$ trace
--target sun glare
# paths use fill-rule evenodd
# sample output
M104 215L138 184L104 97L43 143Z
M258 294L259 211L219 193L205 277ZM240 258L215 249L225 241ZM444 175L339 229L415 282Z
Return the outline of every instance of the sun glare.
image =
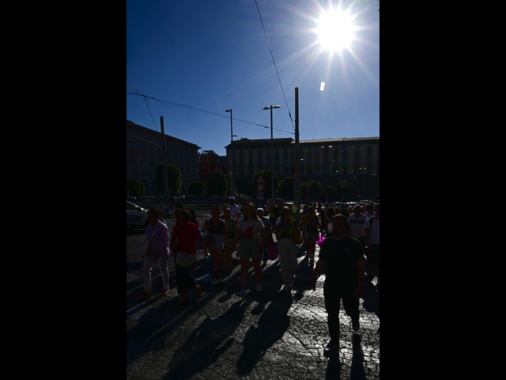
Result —
M341 52L345 49L350 49L352 43L355 38L355 32L357 29L353 22L355 17L350 15L349 11L344 11L339 8L337 9L330 9L327 11L322 11L320 17L317 21L317 26L315 30L317 37L317 41L320 45L321 49L332 53L336 51Z

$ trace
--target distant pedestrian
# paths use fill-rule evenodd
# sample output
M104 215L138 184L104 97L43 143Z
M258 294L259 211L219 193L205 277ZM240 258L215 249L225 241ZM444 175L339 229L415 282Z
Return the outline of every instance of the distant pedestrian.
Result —
M273 234L273 227L270 222L269 218L264 215L264 208L257 208L256 212L257 216L261 219L264 225L264 249L262 259L262 264L265 266L267 262L269 254L269 249L273 249L274 242L272 234ZM277 246L274 248L277 249Z
M209 239L207 242L212 242L212 245L208 245L213 263L214 267L214 276L216 280L220 280L222 277L222 260L221 255L225 246L228 248L228 239L227 224L220 216L220 210L218 206L211 207L211 218L205 220L201 230Z
M279 220L280 215L282 210L284 206L284 202L282 198L277 198L275 199L269 203L268 208L268 212L270 221L272 226L276 225Z
M354 237L360 241L362 245L363 249L365 249L365 233L364 224L367 219L366 215L362 213L362 207L358 204L354 206L353 212L348 218L350 226L350 236Z
M316 243L319 239L321 234L326 234L320 223L320 221L313 206L308 206L306 215L301 218L301 226L304 230L305 228L308 263L311 268L313 268L316 247Z
M189 214L189 221L193 223L198 227L200 228L200 222L199 222L194 209L190 207L185 207L185 208Z
M227 238L226 240L228 244L224 247L223 254L223 264L226 270L228 271L232 269L233 244L235 236L238 220L232 216L229 205L226 204L222 207L223 213L222 217L227 225Z
M280 269L283 285L284 283L283 291L290 291L293 285L298 267L297 257L298 255L298 247L294 238L294 231L297 227L295 221L293 220L291 211L289 207L285 206L281 211L279 223L275 227L275 232L278 242L278 246Z
M365 207L365 211L364 213L366 216L368 218L374 215L375 213L374 208L374 204L371 203L367 203Z
M146 228L145 240L149 240L149 247L147 253L143 259L142 273L143 285L143 291L140 297L141 301L152 296L152 289L151 272L154 264L158 263L160 274L162 281L162 288L161 295L166 296L169 291L169 279L168 258L170 253L169 244L169 230L162 218L162 210L155 208L150 208L147 213L148 215L148 224Z
M238 220L240 219L241 215L241 211L239 207L236 203L235 197L234 196L230 196L228 199L228 205L230 209L231 215Z
M374 211L364 224L365 238L367 247L366 251L367 263L367 278L370 282L376 275L377 279L376 287L379 291L380 275L380 266L379 262L380 248L380 205L378 202L374 207Z
M190 213L188 209L182 209L177 214L177 219L172 231L170 242L170 246L176 257L176 277L177 289L179 296L177 303L184 304L189 301L188 290L192 288L196 298L200 298L201 294L201 287L196 282L192 275L193 266L186 266L178 265L177 255L189 255L194 262L196 261L196 240L200 243L203 248L206 255L208 254L208 250L198 227L194 223L190 222Z
M341 300L346 313L351 319L353 331L358 331L360 327L359 318L359 300L362 295L362 290L364 283L365 260L362 247L358 240L348 235L348 218L340 213L332 217L332 234L328 235L321 245L319 253L319 259L313 271L311 288L315 290L318 277L325 271L326 276L323 286L324 302L327 313L327 321L330 339L324 350L324 355L329 356L339 349L340 323L339 317L341 304Z
M241 268L241 290L236 294L240 296L245 296L248 288L248 274L250 259L254 269L256 286L256 291L259 292L262 290L261 281L261 268L260 263L263 256L264 244L264 225L256 213L255 206L252 202L248 202L245 208L243 218L238 221L233 246L233 250L237 249L237 253L239 257Z

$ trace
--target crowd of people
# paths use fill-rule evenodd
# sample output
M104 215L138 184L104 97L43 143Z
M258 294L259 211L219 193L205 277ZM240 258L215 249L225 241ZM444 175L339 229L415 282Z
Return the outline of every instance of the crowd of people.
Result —
M324 351L327 356L335 352L340 331L339 316L341 301L345 312L350 317L353 331L359 331L359 301L365 281L371 281L376 277L376 288L379 292L380 278L379 264L380 230L380 204L337 209L319 204L305 204L298 221L291 207L278 198L269 203L266 208L257 208L253 202L247 200L238 205L232 196L223 207L213 206L210 210L211 217L205 220L201 227L193 209L179 204L175 208L176 223L171 232L162 217L161 209L149 208L145 239L150 245L143 259L142 273L143 289L140 298L144 300L152 296L151 281L151 272L154 265L158 264L162 281L161 295L169 294L169 276L168 263L169 257L174 257L178 305L189 303L189 291L192 290L196 299L201 298L202 290L192 274L195 265L198 246L212 259L214 279L219 282L232 271L233 254L240 267L240 288L236 295L243 297L248 293L249 271L253 266L256 293L262 292L262 270L269 259L278 259L283 292L291 292L298 268L299 247L303 249L313 274L310 288L315 290L318 277L325 272L325 280L323 286L325 308L330 339ZM320 245L319 260L315 263L316 244ZM299 243L295 235L301 232L304 238L303 244ZM272 248L277 256L270 256Z

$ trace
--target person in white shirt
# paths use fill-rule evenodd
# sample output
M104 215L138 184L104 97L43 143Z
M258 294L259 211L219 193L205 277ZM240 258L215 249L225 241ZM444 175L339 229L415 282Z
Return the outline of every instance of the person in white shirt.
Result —
M369 203L365 207L365 211L364 213L367 218L368 218L374 215L375 214L374 209L374 205Z
M360 241L363 249L365 249L365 233L364 224L367 219L366 215L362 213L362 207L358 204L354 206L353 212L348 218L350 226L350 235Z
M242 219L241 218L241 211L239 207L235 202L235 198L234 196L230 196L228 199L228 205L230 209L231 215L238 220Z

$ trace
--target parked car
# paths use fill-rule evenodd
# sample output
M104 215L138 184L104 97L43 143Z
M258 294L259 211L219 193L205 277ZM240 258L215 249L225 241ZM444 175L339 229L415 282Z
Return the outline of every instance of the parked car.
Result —
M146 209L130 201L126 201L126 210L127 228L145 228L148 222L148 217Z

